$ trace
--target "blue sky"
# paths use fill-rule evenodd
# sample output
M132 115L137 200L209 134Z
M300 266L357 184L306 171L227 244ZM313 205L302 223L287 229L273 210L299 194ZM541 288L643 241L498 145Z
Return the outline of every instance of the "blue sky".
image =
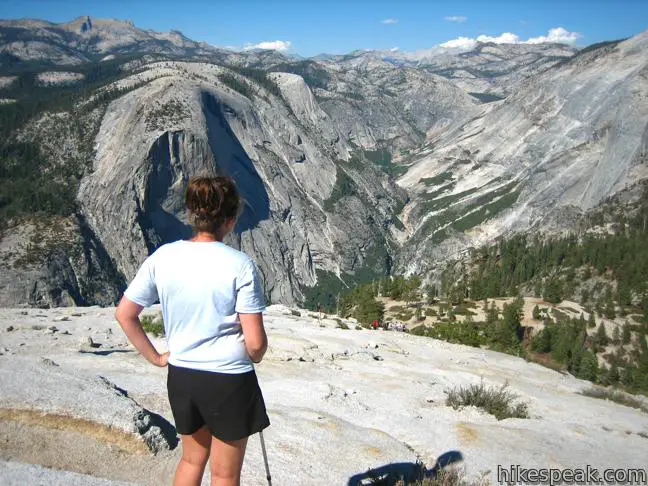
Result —
M214 45L241 47L278 41L282 42L264 45L286 48L291 52L306 56L322 53L343 53L358 49L398 49L411 51L462 38L458 43L465 45L482 34L497 39L503 33L514 33L519 41L548 36L550 29L562 27L565 31L554 31L554 37L568 39L581 46L601 41L631 36L648 28L648 1L644 0L562 0L514 0L437 1L429 0L375 1L357 0L301 1L133 0L0 0L0 18L40 18L55 22L65 22L82 15L132 20L140 28L160 31L179 30L192 39L206 41Z

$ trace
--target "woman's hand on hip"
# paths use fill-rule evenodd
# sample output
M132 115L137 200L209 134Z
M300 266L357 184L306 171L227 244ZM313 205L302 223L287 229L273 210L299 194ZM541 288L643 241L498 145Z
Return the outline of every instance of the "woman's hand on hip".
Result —
M158 355L158 357L155 363L154 364L159 367L166 367L168 363L169 352L165 352L165 353Z

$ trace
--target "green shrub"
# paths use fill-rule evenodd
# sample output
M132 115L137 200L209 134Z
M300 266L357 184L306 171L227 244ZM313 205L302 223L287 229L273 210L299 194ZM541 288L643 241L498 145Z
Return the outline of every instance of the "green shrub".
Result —
M152 334L157 337L160 336L164 336L165 332L164 325L161 315L148 315L143 315L140 319L143 328L146 333Z
M492 387L486 388L482 381L479 385L474 384L464 387L463 386L447 391L447 395L446 404L456 409L466 406L474 406L482 409L488 413L495 416L499 420L507 418L529 418L528 411L528 407L526 403L514 403L518 396L506 389L509 384L505 384L498 388Z
M349 326L343 322L339 319L336 319L337 323L337 328L345 330L349 330Z
M453 311L455 315L459 315L472 316L478 315L476 313L471 311L469 306L468 303L461 303L454 307Z
M648 405L640 400L631 396L631 395L620 390L614 389L615 388L610 389L598 386L593 386L590 388L582 391L581 394L590 397L609 400L633 408L638 409L648 414Z
M438 339L444 340L453 343L462 344L477 347L484 345L489 344L489 328L483 323L471 321L457 322L452 322L447 318L444 317L430 329L428 336Z
M361 484L366 484L373 486L401 485L406 484L410 486L485 486L490 484L486 477L486 473L482 473L482 477L475 480L469 479L466 470L465 466L458 467L453 465L448 465L436 471L435 475L431 477L425 477L426 473L426 468L424 463L417 461L411 473L413 475L406 482L403 476L394 472L383 473L371 469L367 471L367 475L370 482Z
M561 311L556 308L551 309L551 314L553 315L557 322L564 322L569 319L569 316L565 313Z
M468 477L465 467L448 466L437 471L436 475L433 477L427 477L412 483L407 483L413 486L485 486L491 484L486 477L487 473L482 473L481 477L473 479Z
M415 327L410 330L410 333L419 336L426 336L427 334L428 328L424 325L420 325Z

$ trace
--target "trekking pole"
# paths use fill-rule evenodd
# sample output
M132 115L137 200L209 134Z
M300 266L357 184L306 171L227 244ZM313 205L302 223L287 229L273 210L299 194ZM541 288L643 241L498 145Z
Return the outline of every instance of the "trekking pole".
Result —
M262 431L259 431L260 440L264 462L266 473L266 477L268 482L268 486L272 486L271 479L266 449L264 440L263 433Z

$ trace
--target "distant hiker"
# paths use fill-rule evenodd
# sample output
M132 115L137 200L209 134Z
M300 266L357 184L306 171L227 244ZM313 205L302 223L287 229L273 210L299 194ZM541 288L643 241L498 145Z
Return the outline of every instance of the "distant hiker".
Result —
M398 321L392 321L387 325L387 329L389 330L402 332L405 330L405 326L402 322Z
M221 240L234 229L242 204L233 180L226 177L198 177L190 180L186 193L186 201L194 231L193 238L163 245L146 259L127 289L116 311L116 317L130 341L147 360L160 367L168 366L168 395L177 430L182 440L182 456L175 473L174 486L200 485L206 464L211 455L211 485L238 486L248 437L268 427L270 423L253 364L260 362L267 348L267 339L263 323L264 299L256 268L250 257L225 245ZM159 355L143 330L138 317L143 309L160 300L169 352Z
M378 329L380 325L379 321L378 320L374 320L371 325L372 328L374 329Z

